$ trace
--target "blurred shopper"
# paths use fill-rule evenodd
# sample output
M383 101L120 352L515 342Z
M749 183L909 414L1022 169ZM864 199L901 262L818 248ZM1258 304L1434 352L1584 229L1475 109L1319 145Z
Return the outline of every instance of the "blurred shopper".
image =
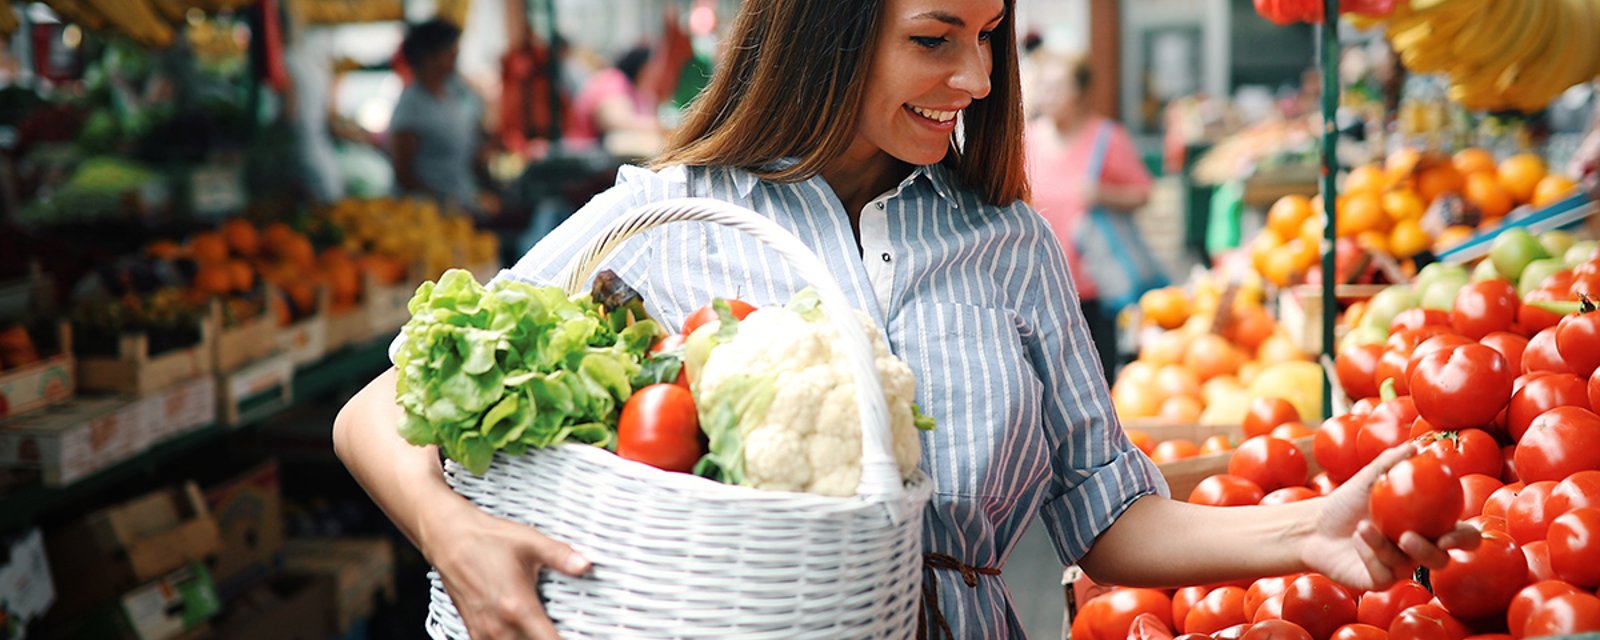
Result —
M645 157L653 154L662 145L662 133L654 113L656 101L642 90L640 83L641 73L651 58L651 49L641 46L629 50L620 56L612 67L593 74L573 100L572 116L568 121L568 137L578 144L598 142L619 156Z
M1127 132L1120 125L1093 112L1090 105L1091 73L1085 61L1042 51L1035 54L1030 101L1035 116L1026 131L1028 165L1035 207L1050 224L1068 259L1068 264L1079 291L1081 305L1108 380L1112 379L1116 361L1116 309L1104 305L1091 270L1085 268L1077 244L1091 209L1097 207L1120 214L1131 214L1147 202L1152 180Z
M437 19L413 26L401 46L401 53L415 78L402 92L390 123L391 147L398 185L402 192L434 196L447 206L461 207L479 216L498 214L499 199L480 188L490 183L485 162L484 146L486 139L481 127L485 107L482 101L462 80L455 70L461 31L450 23Z

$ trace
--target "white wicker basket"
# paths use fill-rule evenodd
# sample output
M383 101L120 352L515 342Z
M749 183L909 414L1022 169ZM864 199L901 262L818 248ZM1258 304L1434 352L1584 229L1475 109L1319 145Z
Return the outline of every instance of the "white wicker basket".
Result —
M563 284L570 293L580 290L605 256L635 234L671 222L711 222L746 232L780 253L819 294L850 354L863 421L863 473L855 498L755 490L655 469L586 445L564 445L519 456L497 455L486 474L477 477L453 462L446 463L446 478L454 489L491 514L532 525L551 537L569 543L593 563L592 571L579 579L545 571L538 588L562 638L679 638L798 639L909 638L915 632L919 611L922 517L932 486L919 471L911 483L903 483L892 455L888 416L869 341L834 280L815 254L778 225L746 209L711 199L678 199L640 208L606 229L567 271ZM427 627L434 638L465 639L469 635L434 571Z

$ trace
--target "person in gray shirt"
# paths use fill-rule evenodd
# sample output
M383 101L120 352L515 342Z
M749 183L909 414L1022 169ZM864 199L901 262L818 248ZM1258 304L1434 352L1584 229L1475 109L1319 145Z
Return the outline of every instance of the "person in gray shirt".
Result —
M443 205L463 208L478 216L497 214L498 200L479 187L489 183L481 151L486 139L480 125L484 111L483 102L461 79L455 71L461 31L450 23L436 19L413 26L401 46L401 54L413 71L414 79L402 92L390 122L391 148L398 186L401 193L422 194L439 199Z

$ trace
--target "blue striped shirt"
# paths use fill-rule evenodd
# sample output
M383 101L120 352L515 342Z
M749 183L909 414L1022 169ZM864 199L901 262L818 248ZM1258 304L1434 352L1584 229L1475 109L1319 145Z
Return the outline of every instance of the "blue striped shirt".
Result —
M859 253L844 206L821 177L790 184L764 181L741 169L672 167L656 172L625 166L616 183L543 240L503 276L551 284L591 238L632 207L663 199L688 196L710 197L744 206L777 222L819 254L854 305L870 314L885 330L890 347L917 375L917 402L939 427L923 434L922 465L936 489L925 519L925 551L944 553L975 567L1001 567L1035 514L1041 515L1063 563L1075 563L1120 513L1138 497L1167 491L1158 469L1127 440L1115 418L1106 385L1061 250L1045 221L1023 202L999 208L958 187L944 166L917 167L897 188L870 202L861 213ZM782 304L806 284L774 253L740 232L705 223L679 223L658 228L629 240L606 264L641 292L651 315L675 327L695 308L716 296L736 296L757 305ZM958 638L1020 638L1025 636L999 576L981 576L977 588L968 588L955 571L937 571L942 612Z

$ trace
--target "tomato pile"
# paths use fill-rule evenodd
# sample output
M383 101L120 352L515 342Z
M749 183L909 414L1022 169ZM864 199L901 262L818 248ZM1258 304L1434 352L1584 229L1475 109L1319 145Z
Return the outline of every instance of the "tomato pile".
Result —
M1408 530L1435 540L1464 521L1480 530L1483 542L1473 551L1451 550L1448 566L1377 592L1355 593L1316 573L1270 577L1243 583L1187 587L1173 591L1120 589L1085 603L1072 623L1074 639L1171 638L1178 633L1227 638L1304 638L1310 640L1517 638L1600 631L1600 414L1600 314L1587 301L1565 308L1538 302L1565 299L1554 291L1600 274L1600 252L1569 273L1557 274L1525 299L1505 280L1488 279L1464 286L1450 310L1414 308L1395 315L1388 339L1382 345L1345 344L1335 366L1341 387L1355 400L1350 413L1327 419L1315 431L1312 459L1324 471L1309 478L1307 461L1290 442L1267 434L1249 439L1235 450L1226 474L1206 478L1187 499L1192 503L1223 506L1274 504L1326 495L1388 449L1411 440L1417 444L1417 455L1391 468L1375 483L1368 503L1374 523L1392 541Z

